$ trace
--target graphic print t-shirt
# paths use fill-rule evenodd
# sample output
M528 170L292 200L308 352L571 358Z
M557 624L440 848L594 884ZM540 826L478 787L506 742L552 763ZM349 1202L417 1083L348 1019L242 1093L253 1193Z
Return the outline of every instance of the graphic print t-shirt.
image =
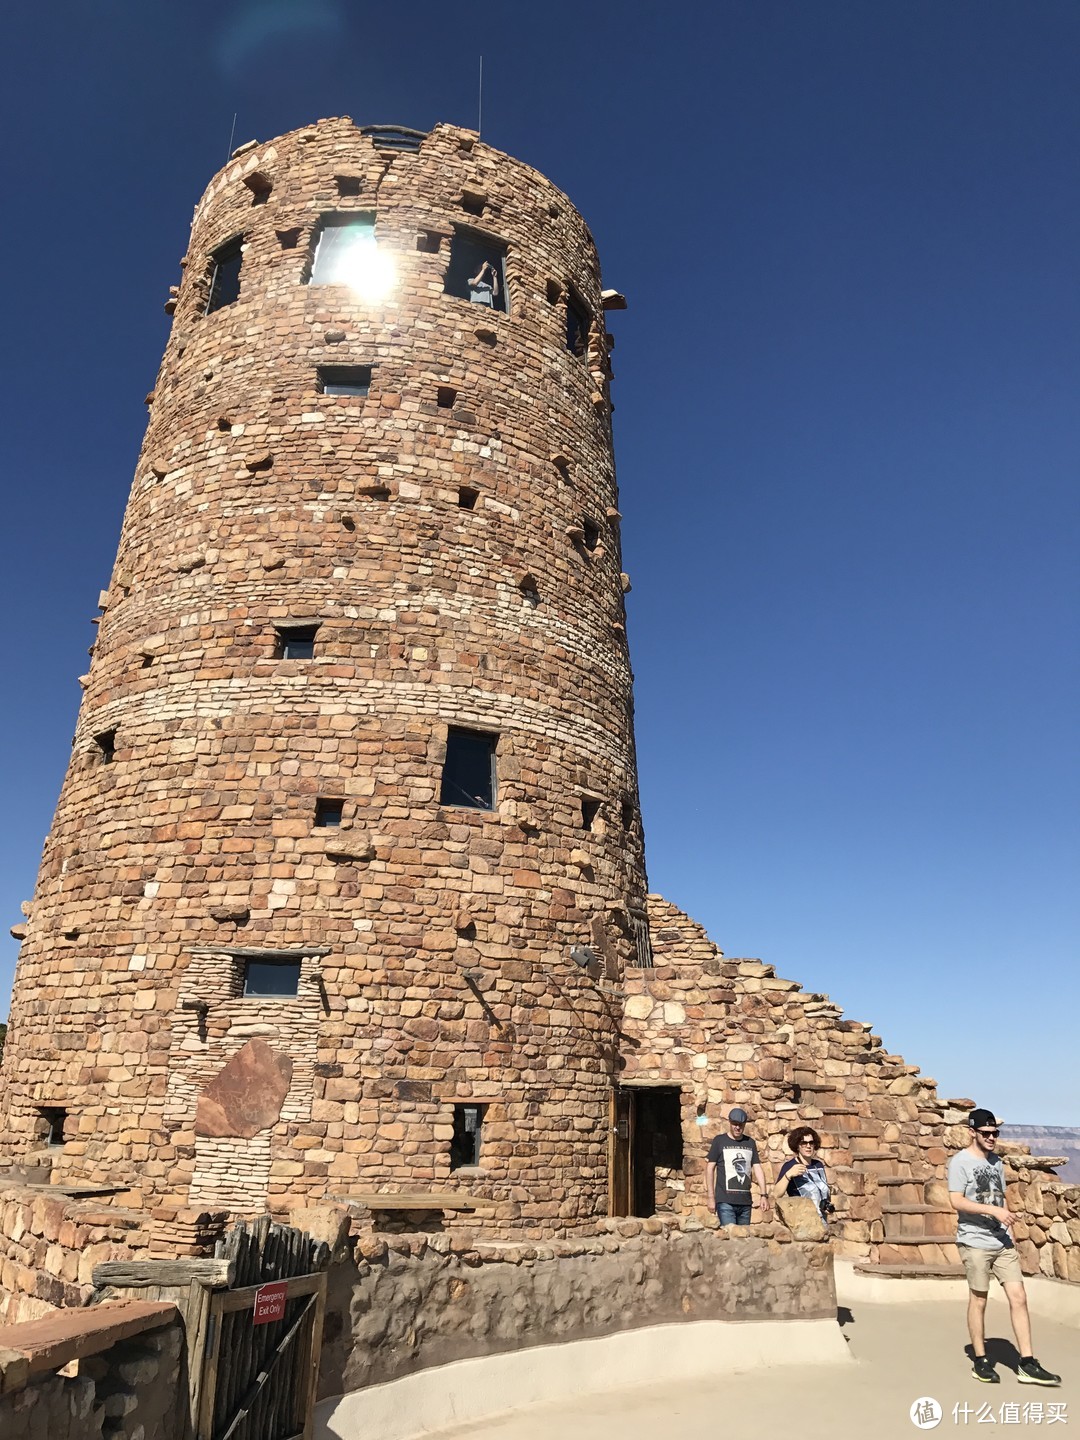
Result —
M715 1204L745 1205L751 1203L751 1189L752 1167L759 1162L755 1140L748 1138L737 1140L727 1134L714 1137L706 1159L717 1166Z
M967 1149L952 1156L948 1166L948 1189L978 1203L1002 1208L1005 1204L1004 1166L1000 1155L973 1156ZM992 1217L958 1212L957 1244L978 1248L992 1249L1013 1248L1013 1240L1000 1221Z

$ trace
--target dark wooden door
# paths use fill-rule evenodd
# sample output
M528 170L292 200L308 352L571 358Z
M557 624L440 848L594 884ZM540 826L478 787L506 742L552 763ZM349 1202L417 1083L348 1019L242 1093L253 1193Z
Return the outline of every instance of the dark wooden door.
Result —
M624 1088L616 1088L612 1090L611 1109L611 1121L609 1177L609 1213L613 1216L628 1216L631 1212L633 1192L633 1168L635 1101L634 1091Z

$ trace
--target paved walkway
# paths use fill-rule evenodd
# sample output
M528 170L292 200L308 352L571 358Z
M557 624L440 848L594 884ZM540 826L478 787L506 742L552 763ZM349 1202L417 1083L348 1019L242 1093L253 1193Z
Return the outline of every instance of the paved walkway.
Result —
M584 1398L579 1403L537 1406L479 1424L440 1432L440 1440L613 1440L806 1440L910 1440L921 1432L910 1419L910 1407L918 1397L933 1396L944 1411L936 1436L1042 1435L1080 1437L1080 1351L1076 1329L1034 1317L1035 1353L1046 1366L1065 1378L1059 1389L1020 1385L1009 1365L1016 1365L1006 1303L992 1298L987 1313L988 1353L997 1362L1002 1383L992 1387L974 1380L966 1354L965 1300L886 1304L859 1303L841 1314L854 1364L821 1368L777 1366L679 1386L667 1384ZM1066 1421L1051 1429L1051 1405L1065 1406ZM979 1419L979 1408L988 1405L994 1420ZM972 1407L965 1421L963 1405Z

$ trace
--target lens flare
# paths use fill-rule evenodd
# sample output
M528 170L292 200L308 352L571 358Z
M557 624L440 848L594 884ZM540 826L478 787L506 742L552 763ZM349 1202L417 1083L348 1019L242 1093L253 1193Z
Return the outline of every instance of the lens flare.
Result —
M360 299L368 303L377 303L385 299L396 286L396 268L390 255L380 251L373 237L362 235L351 239L339 257L335 269L335 280L353 290Z

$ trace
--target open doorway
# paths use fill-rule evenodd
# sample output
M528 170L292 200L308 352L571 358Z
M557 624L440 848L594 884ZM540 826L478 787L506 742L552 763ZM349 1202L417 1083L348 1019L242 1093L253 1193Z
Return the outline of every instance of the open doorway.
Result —
M646 1217L668 1207L666 1182L670 1172L683 1172L681 1093L678 1086L623 1086L613 1091L612 1104L610 1185L610 1214Z

